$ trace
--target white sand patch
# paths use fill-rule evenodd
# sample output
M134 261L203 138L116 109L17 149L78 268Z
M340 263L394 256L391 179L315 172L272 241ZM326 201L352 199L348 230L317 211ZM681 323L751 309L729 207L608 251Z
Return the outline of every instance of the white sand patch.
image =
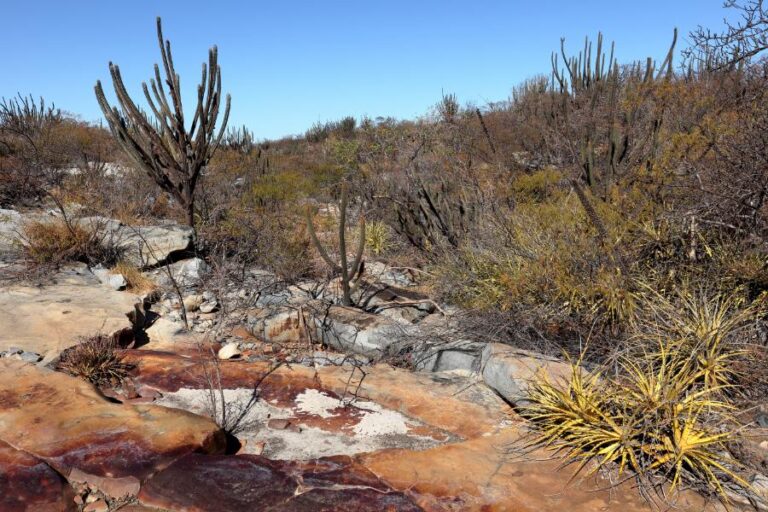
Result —
M397 448L418 450L427 449L445 442L411 433L409 427L421 424L374 402L356 401L350 406L360 410L360 422L352 427L352 431L343 430L331 431L301 423L295 416L297 411L325 418L335 417L333 411L342 406L340 400L327 393L314 389L308 389L298 395L294 404L282 407L263 400L252 401L253 389L224 389L225 401L230 409L230 416L244 412L240 425L242 429L235 434L244 444L243 453L259 453L271 459L294 460L303 460L326 456L368 453L388 448ZM210 396L207 390L183 388L175 392L167 393L153 403L157 405L185 410L206 416L210 414ZM282 418L291 421L291 428L271 428L268 421Z
M309 414L316 415L323 418L328 418L334 416L333 410L343 405L340 400L315 389L308 389L296 396L295 401L297 405L297 410L304 413Z
M365 413L359 423L353 429L356 435L360 437L371 436L376 436L396 434L408 434L409 431L408 418L398 412L383 408L381 405L371 402L356 402L355 405Z

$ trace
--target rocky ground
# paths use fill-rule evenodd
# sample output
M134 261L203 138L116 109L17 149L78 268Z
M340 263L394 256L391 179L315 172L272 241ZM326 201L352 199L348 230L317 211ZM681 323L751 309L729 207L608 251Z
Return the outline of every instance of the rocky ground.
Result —
M309 282L285 287L270 273L251 268L238 282L220 281L205 263L188 253L192 234L185 228L169 225L131 229L111 220L107 224L139 267L160 286L157 290L136 295L121 276L74 264L33 283L4 280L0 300L0 511L127 511L332 511L432 511L651 510L629 481L615 486L602 476L576 478L547 452L521 450L526 427L513 408L524 399L526 383L537 370L559 375L569 370L562 362L502 345L481 344L456 334L453 311L420 295L410 272L371 262L357 298L362 309L336 305L337 286ZM53 369L62 352L95 332L118 336L129 375L121 384L98 387ZM13 238L24 216L0 211L0 270L9 276L18 264ZM717 510L722 506L687 491L675 503L680 510Z

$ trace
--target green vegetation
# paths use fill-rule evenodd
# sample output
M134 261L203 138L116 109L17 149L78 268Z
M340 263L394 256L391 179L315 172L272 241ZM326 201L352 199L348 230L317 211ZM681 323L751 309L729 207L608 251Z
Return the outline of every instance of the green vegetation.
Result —
M443 94L431 113L414 120L350 118L316 124L302 136L259 142L245 129L213 134L221 95L215 49L210 54L207 83L216 107L204 112L209 130L190 154L195 166L185 166L177 148L168 147L164 168L151 167L151 148L188 137L166 108L155 117L170 124L162 134L148 128L148 118L132 108L116 68L111 69L123 114L101 101L120 144L104 131L26 97L0 102L0 206L36 205L51 199L80 206L82 213L106 215L136 223L167 217L197 226L200 254L238 269L254 266L270 269L287 282L341 275L342 302L349 305L366 246L378 260L422 270L420 286L434 298L467 309L467 336L568 357L575 362L571 379L561 384L541 378L534 384L527 414L539 432L532 444L558 447L567 459L592 468L617 469L653 486L663 478L673 490L689 484L725 497L725 487L744 486L743 464L725 454L732 441L738 441L737 413L768 392L768 369L764 339L768 266L768 64L758 40L736 26L719 35L702 30L693 34L682 66L675 66L677 31L662 59L619 64L601 36L571 56L564 41L552 59L549 76L534 77L515 87L509 99L484 106L462 105L454 94ZM65 224L35 224L26 227L28 256L40 264L60 258L92 260L91 234ZM764 34L767 15L761 1L731 5ZM348 203L362 221L357 231L346 226ZM131 137L138 144L125 155L119 151ZM120 172L108 172L104 162L119 163ZM347 240L357 237L357 249L348 254ZM327 244L330 231L338 231L338 243ZM131 287L144 287L126 271ZM340 203L338 224L332 211ZM78 165L80 173L63 172Z

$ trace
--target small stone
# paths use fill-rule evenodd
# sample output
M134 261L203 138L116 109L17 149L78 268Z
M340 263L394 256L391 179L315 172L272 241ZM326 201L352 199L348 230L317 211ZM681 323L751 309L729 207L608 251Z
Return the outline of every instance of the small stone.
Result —
M204 293L203 291L202 297L205 302L216 302L216 297L213 293L209 291L205 291Z
M24 350L21 348L13 346L11 346L7 351L8 354L11 355L22 353Z
M219 359L227 360L241 355L239 348L237 343L233 342L225 345L218 351L218 355Z
M121 290L127 288L127 282L124 277L118 273L113 273L99 264L91 269L92 273L98 278L101 283L106 285L115 290Z
M285 430L290 426L291 422L287 419L272 419L268 421L268 427L275 430Z
M195 311L199 309L204 300L202 295L196 295L192 295L185 297L183 303L186 311L191 312Z
M199 308L200 312L203 313L211 313L217 309L218 305L219 304L215 301L211 302L206 302L201 304Z
M36 363L42 360L42 356L39 354L33 352L29 352L25 351L18 356L22 361L30 363Z
M84 512L108 512L109 508L107 503L103 499L99 499L85 506Z

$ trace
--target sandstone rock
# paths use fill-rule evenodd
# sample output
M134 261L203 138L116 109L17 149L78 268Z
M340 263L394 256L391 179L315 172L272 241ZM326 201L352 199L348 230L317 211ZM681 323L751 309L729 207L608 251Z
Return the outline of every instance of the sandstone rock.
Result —
M280 306L253 310L248 314L247 323L249 332L259 339L273 343L293 343L307 340L308 335L315 334L309 332L314 326L309 317L309 313L297 308L288 306Z
M368 261L365 265L366 274L381 283L396 286L404 286L406 287L415 285L415 281L413 277L413 272L409 270L392 268L384 263L375 261Z
M161 286L167 287L172 285L171 280L168 275L168 270L179 286L185 289L196 287L200 285L205 276L209 272L209 268L205 261L199 258L191 258L174 263L162 268L153 269L150 274L155 281Z
M150 479L141 491L139 498L142 504L173 511L202 510L213 512L226 512L238 510L303 511L335 511L339 512L376 511L396 511L409 512L422 510L403 493L391 491L371 473L345 457L301 463L274 461L255 455L241 455L225 457L192 454L184 457Z
M480 370L482 353L487 344L477 342L465 341L456 341L437 344L431 347L421 349L417 348L414 356L417 369L435 372L461 370L469 372L476 372Z
M126 252L124 258L130 263L139 267L147 267L156 265L165 261L175 254L187 251L191 246L193 234L192 227L169 224L162 226L140 226L133 228L122 225L115 236L120 240L120 245Z
M187 312L193 312L198 310L203 303L203 296L199 294L195 294L184 297L183 304Z
M172 224L153 226L131 226L123 224L119 221L101 216L80 217L74 221L85 228L103 232L105 239L123 251L122 258L129 263L141 268L154 266L167 260L172 256L185 252L191 247L193 232L191 227Z
M91 270L101 283L106 285L112 289L117 291L125 289L127 286L127 282L121 274L115 274L100 265L98 265Z
M66 375L5 358L0 361L0 440L17 449L22 450L42 460L73 481L84 481L107 493L122 489L137 490L139 482L182 455L195 451L221 453L226 443L217 425L207 418L152 405L123 405L109 402L90 384Z
M372 357L380 357L387 349L398 341L406 331L407 327L399 324L389 319L352 308L340 306L332 306L325 317L316 316L315 321L322 340L327 345L343 352L360 354Z
M366 368L365 377L357 390L358 370L334 366L307 368L295 365L269 373L269 363L252 364L223 361L220 366L224 390L251 396L253 382L260 382L258 406L265 412L283 411L268 419L284 419L302 431L263 429L298 447L292 452L267 441L263 452L275 461L252 456L208 457L194 454L181 459L146 482L139 496L143 504L169 510L253 510L250 500L261 500L269 506L272 492L289 496L269 510L345 510L346 502L356 510L387 510L385 503L394 511L417 505L429 511L514 511L565 510L577 512L635 512L652 510L628 481L616 489L603 477L584 478L571 485L572 469L560 469L560 460L552 460L552 452L536 451L521 459L508 453L521 441L520 421L498 395L483 384L444 373L414 373L381 365ZM311 441L318 430L339 434L366 430L375 423L361 419L379 413L396 413L414 423L409 434L433 438L433 443L404 445L398 443L377 446L346 457L325 457L304 462L285 461L307 453L309 447L317 452L323 443ZM130 350L126 359L136 366L134 377L139 387L151 386L179 399L193 389L205 393L202 364L189 357ZM689 512L712 510L700 496L685 492L677 501L678 510ZM362 399L341 407L340 398L348 395L350 384ZM244 450L261 441L248 438ZM399 494L396 502L378 501ZM393 438L391 434L379 434L380 441Z
M43 461L24 452L15 449L0 440L0 510L10 512L73 512L76 508L73 500L74 496L72 489L64 479Z
M519 349L506 345L492 343L487 345L483 352L481 365L482 376L485 383L501 395L504 399L513 404L524 403L527 397L527 391L530 381L540 372L546 372L554 383L568 378L571 373L571 366L563 361L532 352Z
M112 291L100 285L99 281L84 266L69 269L54 276L49 284L41 287L16 286L0 289L0 342L0 351L12 345L43 355L45 361L50 361L63 350L78 343L78 338L99 332L110 334L133 327L128 315L134 314L136 297L128 293Z
M88 504L84 507L83 512L108 512L109 508L108 504L102 499L98 499Z
M233 342L225 345L218 351L218 358L224 360L230 359L241 355L239 348L238 343Z

